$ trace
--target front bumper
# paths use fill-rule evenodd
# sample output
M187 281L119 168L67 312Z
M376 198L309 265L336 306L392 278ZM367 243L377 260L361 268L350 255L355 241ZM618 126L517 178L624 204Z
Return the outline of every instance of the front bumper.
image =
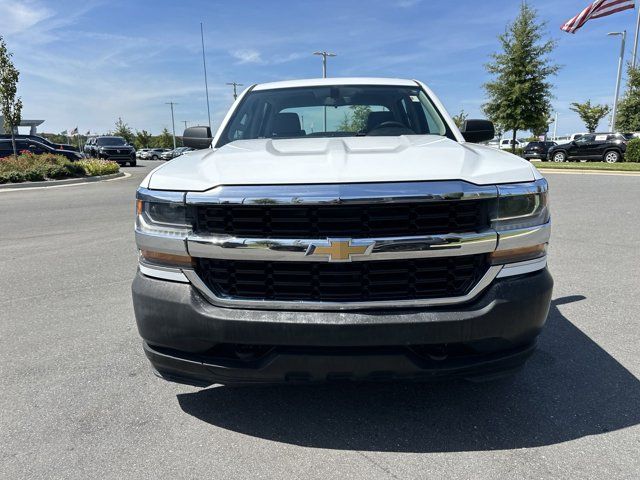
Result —
M139 332L144 340L145 352L157 373L166 379L195 385L323 381L335 379L378 380L424 380L446 376L477 377L493 375L519 367L531 353L537 336L545 323L549 308L553 283L550 273L545 269L535 273L495 280L480 296L468 303L451 307L374 310L350 312L259 310L246 310L216 307L207 301L191 285L150 278L138 272L132 286L134 308Z

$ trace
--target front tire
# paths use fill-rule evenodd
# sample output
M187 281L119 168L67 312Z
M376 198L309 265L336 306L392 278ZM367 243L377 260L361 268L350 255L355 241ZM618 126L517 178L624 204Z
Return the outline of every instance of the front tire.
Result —
M605 163L610 163L610 164L619 162L621 157L620 153L616 151L612 150L605 153L604 158Z
M152 160L156 160L156 161L160 158L156 155L153 155L152 158Z
M136 167L137 165L137 161L132 161L128 163L130 164L129 165L132 167Z
M565 153L563 152L557 152L553 154L552 158L553 162L562 163L560 162L565 162L567 157Z

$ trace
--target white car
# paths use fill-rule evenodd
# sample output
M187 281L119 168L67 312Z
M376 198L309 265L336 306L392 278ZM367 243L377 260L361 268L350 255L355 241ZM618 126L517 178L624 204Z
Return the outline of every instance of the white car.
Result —
M175 158L150 172L137 191L135 236L140 255L132 290L135 315L145 352L157 374L167 380L201 386L214 384L299 383L333 380L423 380L454 376L467 379L491 379L517 370L531 354L549 311L553 281L547 269L546 250L550 235L547 182L530 162L504 151L478 144L494 138L494 126L486 120L467 120L461 132L432 90L415 80L369 78L330 78L269 83L251 86L236 100L213 138L208 126L185 129L183 143L194 148L211 147Z
M499 144L499 148L503 150L511 150L512 146L514 143L513 139L502 139ZM528 144L528 142L523 141L519 140L515 140L515 147L517 149L521 149L525 148Z

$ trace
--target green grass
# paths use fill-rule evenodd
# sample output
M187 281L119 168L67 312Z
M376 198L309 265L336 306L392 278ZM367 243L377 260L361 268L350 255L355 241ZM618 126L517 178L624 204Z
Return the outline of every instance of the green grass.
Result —
M622 162L611 164L603 162L564 162L560 163L554 162L532 162L532 164L538 168L543 169L575 170L594 170L613 171L636 172L640 172L640 163Z

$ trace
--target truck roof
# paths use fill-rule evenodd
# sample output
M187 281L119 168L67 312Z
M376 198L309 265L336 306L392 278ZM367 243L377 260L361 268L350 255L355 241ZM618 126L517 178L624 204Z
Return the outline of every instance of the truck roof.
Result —
M301 87L321 86L342 85L379 85L402 86L416 86L417 84L415 80L393 78L363 77L346 77L344 78L336 77L330 78L320 78L308 79L290 80L257 84L253 89L254 91Z

